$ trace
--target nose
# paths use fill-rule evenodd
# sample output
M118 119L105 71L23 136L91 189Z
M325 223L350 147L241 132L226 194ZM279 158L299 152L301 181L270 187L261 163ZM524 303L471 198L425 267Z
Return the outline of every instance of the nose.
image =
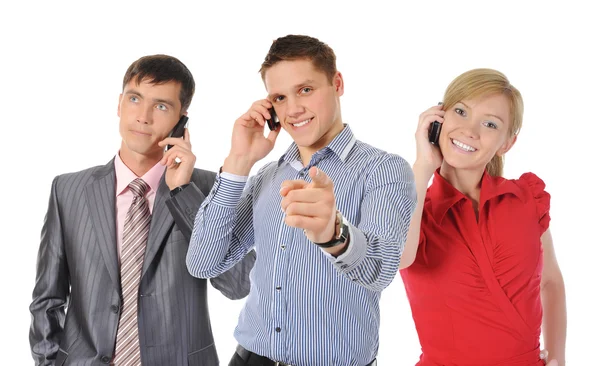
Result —
M288 98L287 102L286 111L287 116L291 119L294 120L298 117L299 117L304 113L305 109L299 102L296 98Z
M150 124L152 121L152 111L153 107L149 106L143 106L143 107L139 109L138 115L137 118L137 122L143 124Z
M478 139L479 137L479 129L480 123L476 120L471 118L465 126L465 127L462 132L467 137L473 139Z

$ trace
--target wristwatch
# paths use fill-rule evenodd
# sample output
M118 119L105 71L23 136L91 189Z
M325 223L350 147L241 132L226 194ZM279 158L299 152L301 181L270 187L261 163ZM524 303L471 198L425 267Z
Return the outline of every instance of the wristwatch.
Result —
M347 220L343 216L338 210L336 213L336 220L334 237L330 241L323 243L313 243L322 248L329 248L345 243L349 236L349 229Z

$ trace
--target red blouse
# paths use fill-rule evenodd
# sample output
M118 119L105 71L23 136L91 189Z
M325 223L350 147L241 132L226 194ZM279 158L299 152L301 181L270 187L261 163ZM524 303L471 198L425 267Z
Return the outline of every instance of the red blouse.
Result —
M539 358L540 334L542 319L540 288L543 259L541 236L549 226L550 195L544 190L545 183L533 173L526 173L516 180L509 180L484 173L481 184L478 222L470 200L439 175L439 169L426 195L422 219L420 240L415 262L409 267L400 271L411 307L422 350L418 366L509 366L536 366L545 364Z

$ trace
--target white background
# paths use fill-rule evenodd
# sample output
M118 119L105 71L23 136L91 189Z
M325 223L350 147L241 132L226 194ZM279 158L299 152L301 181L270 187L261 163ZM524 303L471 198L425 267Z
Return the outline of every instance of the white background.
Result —
M414 161L415 145L413 136L419 113L439 101L452 78L473 67L492 67L504 72L523 94L525 103L524 127L515 147L507 156L506 177L515 178L531 170L544 179L552 196L551 223L558 258L565 278L569 316L567 352L570 365L597 364L599 316L594 296L598 289L598 195L595 182L598 139L600 73L598 12L580 2L467 1L395 3L334 1L233 2L214 4L166 2L25 2L3 3L0 13L0 88L4 154L0 181L3 197L0 225L3 251L2 280L2 365L32 365L28 342L29 312L41 228L54 175L108 163L119 147L117 105L123 74L132 61L146 54L165 53L179 57L193 72L198 88L189 112L190 130L198 167L217 170L229 148L231 124L255 101L266 96L258 71L273 39L292 33L310 34L331 45L338 57L338 67L346 80L341 113L359 139ZM414 365L421 352L400 277L381 295L382 323L380 334L380 365ZM231 302L212 289L209 300L214 333L222 364L227 364L236 344L232 335L243 300ZM284 132L266 161L278 158L291 141Z

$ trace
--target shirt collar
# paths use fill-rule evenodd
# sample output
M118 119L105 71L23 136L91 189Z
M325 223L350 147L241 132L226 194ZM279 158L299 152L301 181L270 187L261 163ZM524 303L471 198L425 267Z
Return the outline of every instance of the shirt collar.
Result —
M130 183L139 177L127 167L120 157L118 152L114 160L116 179L116 197L123 193ZM159 162L141 177L149 186L152 191L157 192L162 176L165 171L165 167Z
M439 225L450 208L459 202L464 199L468 199L468 197L454 187L445 179L439 174L440 168L435 171L433 182L429 190L429 196L431 201L433 218ZM492 176L485 169L481 182L480 202L479 205L480 208L488 201L496 197L511 193L524 202L525 199L523 191L514 181L506 179L502 177Z
M334 138L327 146L316 152L311 160L315 160L315 157L323 156L332 152L344 163L350 151L356 142L356 138L348 125L344 123L344 129L337 135ZM296 143L292 143L279 160L279 165L283 162L291 163L300 160L300 154Z

